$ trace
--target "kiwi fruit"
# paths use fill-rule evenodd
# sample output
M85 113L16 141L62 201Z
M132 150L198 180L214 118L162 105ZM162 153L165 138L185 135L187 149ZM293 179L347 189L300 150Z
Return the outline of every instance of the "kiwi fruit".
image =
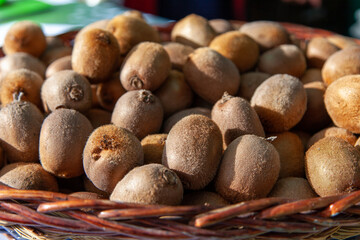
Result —
M37 24L31 21L18 21L12 25L5 35L3 47L3 50L7 56L8 55L18 52L24 52L33 55L34 57L38 57L45 51L46 47L46 39L41 27Z
M63 46L59 47L46 49L44 53L41 55L40 60L47 66L48 66L55 61L60 58L67 56L71 56L72 54L72 47L66 46Z
M96 193L97 195L102 196L102 198L108 199L109 197L109 193L107 193L99 189L92 183L90 179L89 180L85 174L83 176L82 174L83 182L83 183L85 191L90 192Z
M211 26L206 18L195 14L190 14L176 22L171 32L171 39L173 42L177 42L194 47L192 48L205 47L209 45L209 44L216 35L215 30Z
M74 192L70 194L69 195L69 196L76 197L82 199L107 199L103 197L105 196L103 196L93 192L89 192L83 191L81 192Z
M292 44L283 44L273 48L263 53L259 58L258 67L259 71L268 73L272 75L277 74L288 74L297 77L301 77L304 73L307 67L306 60L304 55L302 51L296 46Z
M44 109L47 113L51 112L59 108L65 108L74 109L81 112L85 112L91 108L92 100L92 93L90 84L88 80L83 76L76 72L72 70L64 70L53 74L50 78L46 79L43 84L41 90L41 98L43 103Z
M169 133L166 141L162 159L162 164L174 171L178 175L182 182L185 189L196 190L204 188L206 186L211 182L215 175L221 159L223 145L221 131L214 121L202 115L198 115L194 114L183 118L172 127Z
M153 94L147 90L135 90L133 91L129 91L122 95L118 100L116 104L112 113L111 122L117 126L125 128L132 132L136 137L140 140L149 134L158 133L162 125L163 117L163 108L159 99Z
M300 139L303 145L304 149L305 150L309 148L307 146L310 139L312 137L311 133L306 132L304 131L293 129L291 132L295 133Z
M247 35L237 30L227 32L217 36L210 43L209 47L215 50L224 56L229 59L236 65L240 72L244 72L248 71L253 68L256 64L258 60L259 56L259 47L257 43L251 38Z
M268 78L271 76L270 74L261 72L247 72L243 74L242 73L241 78L239 90L237 94L237 96L241 97L249 101L251 100L251 98L255 91L258 86Z
M156 205L178 205L181 203L183 196L183 187L179 178L175 172L160 164L153 163L134 168L125 175L117 184L110 196L110 200L115 201Z
M144 164L157 163L161 164L162 160L163 149L164 149L166 138L167 140L167 134L150 134L141 140L141 144L143 148L144 156Z
M171 70L168 76L163 84L154 93L159 99L161 101L163 108L165 117L169 116L174 113L183 109L190 107L192 103L193 99L193 93L185 78L183 73L179 71L175 70Z
M354 145L356 143L357 139L356 135L353 134L353 133L346 129L338 127L332 126L333 127L328 127L321 130L312 135L307 144L307 149L309 148L315 143L323 138L328 137L337 137L342 139L348 142L352 145Z
M230 21L226 20L227 19L223 19L217 18L219 19L212 19L208 21L208 22L212 28L213 28L217 35L225 33L230 31L235 30L233 26Z
M72 55L72 69L78 73L86 77L92 83L96 83L103 82L109 78L115 71L119 64L120 50L117 40L110 32L100 29L90 29L76 35Z
M301 77L300 79L303 84L306 84L312 82L323 82L321 71L321 69L315 68L308 68Z
M132 169L137 166L143 165L144 153L140 141L129 131L124 128L118 127L112 124L101 126L92 132L87 141L83 153L83 164L86 175L91 181L95 187L110 194L113 190L118 182Z
M349 75L355 75L360 74L360 46L353 46L340 50L331 55L325 62L322 69L322 77L324 82L328 86L335 81L344 76Z
M37 107L41 108L41 102L40 93L41 87L43 83L43 80L39 74L30 70L26 69L19 69L12 71L5 76L1 81L0 98L2 104L5 105L14 101L15 100L20 98L23 101L27 101L31 102L37 106Z
M314 144L307 150L305 158L305 166L307 179L314 190L319 196L324 197L337 194L348 193L360 189L360 152L352 145L343 139L335 137L325 137Z
M111 112L109 112L105 110L97 108L92 108L85 113L85 115L91 123L94 129L103 125L105 125L110 124L111 120Z
M337 34L332 34L326 37L329 42L341 49L343 49L350 46L356 46L357 44L354 40L353 38L352 38Z
M181 43L175 42L163 42L162 44L165 50L168 54L170 59L170 61L172 64L172 68L178 70L182 71L182 69L187 59L189 54L193 52L195 50L191 46L185 45Z
M218 125L220 129L222 134L224 147L228 146L233 140L242 135L248 134L252 134L260 136L265 138L265 133L259 118L255 110L251 106L249 102L242 98L232 96L226 93L224 93L223 97L219 100L216 103L212 109L211 114L211 119Z
M130 52L125 59L121 67L120 74L120 80L124 88L129 91L134 90L144 89L152 91L156 90L165 80L169 73L171 68L171 64L169 56L161 44L152 42L142 42L135 46Z
M300 121L306 110L307 100L306 92L302 84L298 78L285 74L276 74L264 81L256 90L251 99L251 105L257 113L264 128L265 132L280 132L287 131L296 125Z
M69 56L65 56L58 59L54 61L46 68L46 73L45 71L46 78L52 77L51 76L55 73L64 70L72 70L71 58L73 58L70 55Z
M123 15L118 15L110 20L106 28L109 31L114 35L117 40L120 47L120 53L123 57L136 45L141 42L147 41L154 42L160 42L159 34L157 30L143 20L135 17Z
M58 184L56 178L49 173L45 171L39 163L31 163L19 162L17 163L12 163L7 165L0 170L0 182L5 185L16 189L27 190L40 190L56 192L58 191Z
M199 190L201 191L190 191L185 193L183 198L182 205L195 205L199 206L200 205L216 207L223 207L230 204L230 203L217 193L203 190Z
M276 22L268 21L254 21L245 23L240 27L239 31L247 35L256 41L259 44L261 52L278 46L282 44L286 44L290 43L289 33L282 25Z
M299 200L318 197L318 196L311 187L307 179L298 177L285 177L287 178L282 178L277 181L272 190L268 196L269 197L277 197L290 199Z
M82 153L88 137L93 130L93 128L90 122L84 115L77 111L72 109L57 109L48 115L45 119L42 125L40 135L39 154L40 152L40 162L45 170L61 178L71 178L79 176L84 173L82 162Z
M240 75L236 66L233 62L216 51L208 47L197 48L192 54L191 52L183 68L183 71L186 79L194 92L205 100L213 104L221 98L224 92L228 92L231 96L237 93L240 83Z
M300 138L297 134L287 131L285 132L269 135L276 138L270 142L274 145L274 146L278 152L280 157L280 169L279 178L292 177L304 177L304 146Z
M266 197L268 195L275 184L278 178L280 170L280 159L279 154L274 146L263 138L255 135L244 135L237 138L229 144L223 155L215 181L215 188L217 193L227 200L232 203L262 198Z
M324 99L325 106L327 111L333 122L336 126L344 128L354 133L360 133L360 111L359 107L360 101L360 75L359 74L355 75L348 75L340 78L335 81L328 86L325 92Z
M163 126L163 130L161 130L165 133L169 133L170 129L179 121L183 118L192 114L198 114L203 115L207 117L211 118L211 110L207 108L199 107L195 107L193 108L188 108L177 112L173 114L165 120Z
M37 73L43 78L45 78L45 74L46 68L44 64L38 59L29 54L21 52L17 52L19 53L14 53L10 55L8 55L0 59L0 72L2 76L3 76L10 72L11 71L18 69L23 68L30 70L31 70Z
M46 50L66 46L65 42L63 40L60 36L46 36Z
M35 105L30 102L18 101L14 101L1 108L0 113L0 143L5 152L7 161L10 163L19 162L39 162L39 141L40 131L44 118L42 113Z
M120 76L120 72L117 72L113 74L109 80L101 83L97 84L94 96L95 96L100 107L104 109L109 111L113 111L114 108L117 101L126 91L119 80Z
M308 66L321 69L327 59L328 58L334 53L340 49L325 38L323 37L314 37L308 42L305 55L307 59Z

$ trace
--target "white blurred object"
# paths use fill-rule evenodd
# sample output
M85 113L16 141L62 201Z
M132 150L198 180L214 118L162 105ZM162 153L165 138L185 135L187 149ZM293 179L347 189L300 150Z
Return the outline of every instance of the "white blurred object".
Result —
M355 23L350 26L349 31L350 36L356 38L360 38L360 9L359 9L355 11L354 16L356 20Z

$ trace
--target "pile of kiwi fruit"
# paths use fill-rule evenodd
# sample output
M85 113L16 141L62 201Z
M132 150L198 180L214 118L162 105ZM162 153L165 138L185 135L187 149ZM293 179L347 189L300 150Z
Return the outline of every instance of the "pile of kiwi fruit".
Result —
M57 191L81 198L109 199L115 201L145 204L172 205L203 205L220 206L267 197L283 197L297 200L346 193L360 189L360 47L355 40L338 35L299 39L278 22L258 21L242 23L219 19L209 20L195 14L188 15L174 24L171 33L167 35L148 23L140 12L129 11L112 18L92 23L79 31L73 42L64 42L61 38L45 36L40 26L33 22L23 21L14 24L6 34L3 48L4 56L0 58L0 183L14 188Z

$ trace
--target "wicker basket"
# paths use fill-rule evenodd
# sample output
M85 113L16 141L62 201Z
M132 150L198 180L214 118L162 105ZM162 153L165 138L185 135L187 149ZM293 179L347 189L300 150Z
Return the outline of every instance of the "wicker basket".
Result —
M327 239L331 238L342 239L360 235L360 191L341 195L315 198L297 201L279 198L267 198L243 202L220 208L205 206L159 206L119 203L108 200L86 200L59 193L31 190L20 190L12 189L6 186L0 186L0 225L24 239L185 239ZM315 29L297 25L284 23L285 27L298 39L305 40L315 36L328 36L334 34L325 30ZM168 40L173 24L166 27L159 28L163 40ZM77 32L70 32L60 36L63 40L69 43L74 37ZM241 21L233 24L242 25Z

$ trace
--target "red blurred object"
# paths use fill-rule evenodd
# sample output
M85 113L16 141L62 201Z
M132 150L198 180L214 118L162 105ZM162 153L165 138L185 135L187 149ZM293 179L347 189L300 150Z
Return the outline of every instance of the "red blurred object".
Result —
M158 2L157 0L124 0L124 6L130 8L138 10L146 13L157 14L158 10L157 6Z

